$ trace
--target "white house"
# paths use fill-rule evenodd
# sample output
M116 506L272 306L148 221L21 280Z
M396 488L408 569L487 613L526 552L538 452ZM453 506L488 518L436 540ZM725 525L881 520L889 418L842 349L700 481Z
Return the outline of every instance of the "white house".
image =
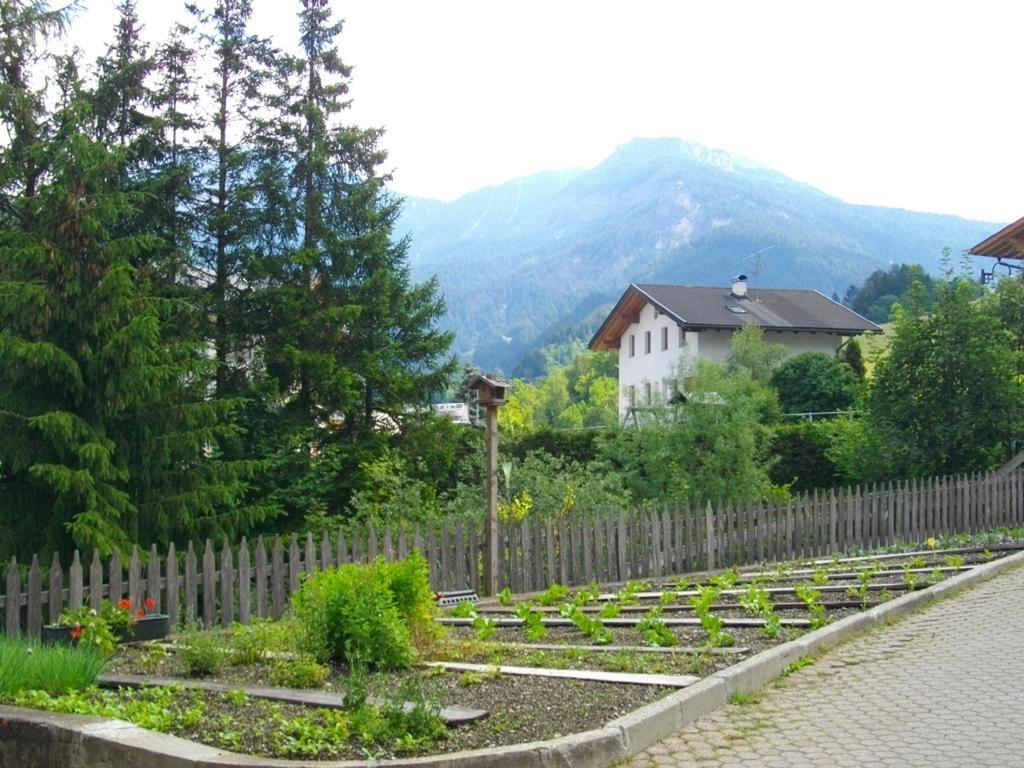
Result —
M619 416L624 418L632 407L667 401L677 393L676 372L682 357L727 361L733 333L747 325L757 325L764 329L766 341L784 345L791 355L809 351L834 355L849 338L868 332L882 332L877 325L816 291L779 289L748 289L745 275L735 277L731 288L695 286L631 284L590 341L589 348L595 350L619 350Z

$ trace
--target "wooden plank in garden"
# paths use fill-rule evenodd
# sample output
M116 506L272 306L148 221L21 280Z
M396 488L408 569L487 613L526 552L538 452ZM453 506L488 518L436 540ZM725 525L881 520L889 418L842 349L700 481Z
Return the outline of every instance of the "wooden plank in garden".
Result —
M290 538L288 553L288 580L287 584L289 596L298 591L301 580L301 556L296 534L293 533Z
M793 559L796 553L794 535L795 502L792 497L787 500L785 513L784 544L784 551L783 555L786 560Z
M696 564L697 560L695 544L699 547L699 540L695 530L696 526L696 517L687 500L684 506L683 515L683 521L685 540L685 560L682 568L681 573L689 573L697 570Z
M279 535L276 535L271 553L271 614L274 619L279 619L283 616L285 607L285 576L284 551Z
M673 572L677 574L685 573L685 547L683 523L679 501L675 500L673 507L671 528L673 532Z
M49 602L48 617L49 623L55 623L63 608L63 571L60 564L59 555L55 550L52 557L51 566L49 570Z
M617 568L617 550L615 542L615 532L616 528L614 519L611 514L606 512L602 517L604 529L605 565L605 570L602 582L609 582L619 580Z
M69 572L69 594L68 607L73 610L79 608L83 605L83 571L77 548L73 554L72 562Z
M20 606L21 584L20 573L18 569L16 558L12 555L6 575L5 594L6 613L5 618L5 631L8 636L13 637L20 634Z
M133 608L142 604L142 592L141 563L139 558L137 546L133 545L129 561L128 574L128 598Z
M441 589L446 591L453 588L453 580L451 576L451 539L448 522L447 520L442 522L441 537ZM371 525L370 532L372 546L375 546L375 531Z
M149 559L146 571L146 589L147 597L152 601L153 607L152 611L160 612L162 604L161 597L161 562L155 542L151 547Z
M307 577L312 576L318 568L316 550L312 534L311 532L307 532L305 544L305 554L304 571Z
M349 553L345 535L343 530L339 529L337 541L337 553L336 562L339 567L343 564L349 562Z
M43 621L42 614L42 583L37 554L33 556L28 574L27 589L27 633L30 638L41 638Z
M221 553L220 582L220 604L221 626L226 627L231 626L234 620L234 569L233 556L230 544L225 537L223 543Z
M238 621L245 626L251 623L252 602L251 587L252 576L249 543L244 535L239 545L238 558ZM328 554L330 548L328 542Z
M581 526L579 518L577 514L570 513L567 517L570 528L570 567L569 580L568 584L577 584L581 583L582 570L582 543Z
M533 515L530 520L531 532L531 560L533 567L533 580L536 589L540 590L545 589L550 585L545 581L544 570L544 563L543 530L539 515Z
M202 577L203 597L202 601L203 623L204 628L209 629L213 627L216 621L216 564L214 550L211 540L207 538L202 561Z
M550 514L545 518L545 539L546 561L546 573L545 582L548 587L558 581L558 562L556 558L556 546L554 529Z
M593 520L585 514L580 516L582 541L583 565L581 574L582 578L578 580L578 583L589 583L594 577L593 524Z
M175 546L172 541L168 547L165 569L166 583L166 612L169 617L170 631L175 632L179 625L179 565Z
M707 501L705 509L705 519L704 519L706 547L706 570L715 570L716 566L715 537L715 531L714 512L710 501Z
M466 572L467 556L465 544L464 525L464 521L455 521L455 528L454 542L455 548L455 579L456 589L465 589L467 585ZM387 530L385 538L386 544L389 533Z
M870 530L869 539L871 548L877 548L881 546L882 542L880 519L881 512L880 507L880 492L877 484L873 484L872 487L870 509Z
M196 620L198 616L197 595L198 588L197 565L197 559L192 542L189 541L185 563L185 618L186 624L190 624Z
M617 522L616 553L618 574L616 578L620 581L626 581L629 577L629 573L627 560L626 525L624 512L620 510Z
M428 524L427 531L427 557L429 566L431 583L437 591L443 591L444 587L441 580L440 571L440 560L436 545L436 527L432 524ZM419 533L418 526L415 532Z
M115 603L119 602L123 595L123 578L122 567L119 552L115 549L111 557L108 569L108 579L109 585L108 592L108 596L111 602Z
M641 565L643 547L640 538L638 527L639 513L628 516L627 523L629 532L626 544L629 561L629 578L635 580L639 578L643 572Z
M397 541L397 549L398 559L405 560L409 555L406 526L402 525L399 530Z
M89 569L89 604L91 608L98 611L101 604L103 588L103 568L98 549L94 549L92 560Z
M504 528L507 536L509 557L508 565L509 569L509 584L513 592L519 593L525 591L525 581L523 575L523 570L520 529L511 520Z
M257 540L255 554L255 592L256 596L255 605L256 616L265 619L268 615L267 585L268 567L265 543L261 534Z
M368 558L368 562L372 562L378 557L378 540L376 528L371 522L368 528L368 547L367 552Z
M479 566L480 544L475 522L471 519L468 524L468 541L469 571L469 588L473 589L479 592L482 588L479 571Z
M362 539L362 529L357 527L352 530L352 563L358 563L363 562Z
M320 545L320 559L321 567L325 570L330 570L333 566L333 555L331 543L327 532L325 529L322 534Z
M395 561L394 542L390 526L384 528L383 543L383 554L385 561Z

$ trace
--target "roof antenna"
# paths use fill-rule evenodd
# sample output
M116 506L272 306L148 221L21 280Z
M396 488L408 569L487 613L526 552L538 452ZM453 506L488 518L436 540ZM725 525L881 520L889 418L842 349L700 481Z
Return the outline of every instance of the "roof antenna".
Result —
M775 243L756 251L743 259L744 262L751 261L752 265L748 272L752 283L760 274L764 266L763 259L761 255L767 251L775 247Z

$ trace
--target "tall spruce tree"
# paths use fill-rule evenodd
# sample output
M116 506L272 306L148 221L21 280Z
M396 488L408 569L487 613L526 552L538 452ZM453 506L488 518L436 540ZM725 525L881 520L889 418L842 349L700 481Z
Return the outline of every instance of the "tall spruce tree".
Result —
M185 535L231 533L258 520L265 510L238 506L249 466L218 459L218 442L232 432L226 418L233 403L204 400L208 361L198 344L180 338L170 322L179 307L175 302L153 296L143 270L134 265L150 263L164 246L161 238L129 229L144 195L125 186L126 167L130 164L126 148L109 148L85 130L95 124L95 94L85 93L72 60L63 60L50 79L60 92L8 99L0 105L0 130L15 136L31 135L33 141L20 144L37 165L33 184L4 179L4 221L0 231L0 525L6 534L0 549L27 551L40 548L95 547L103 551ZM37 5L38 15L22 14L23 23L7 28L23 38L19 49L30 51L44 29L36 23L45 9ZM48 101L58 104L49 116L40 110L37 124L24 134L22 104ZM0 165L10 166L12 145L0 151Z
M211 118L202 123L193 172L195 176L191 220L193 224L193 265L201 282L206 282L206 313L212 320L209 336L216 365L214 384L216 397L231 397L243 391L251 375L255 341L250 324L252 295L260 274L254 263L259 257L257 246L261 215L274 213L259 198L256 180L261 177L257 147L260 141L261 111L265 108L262 90L270 74L269 68L278 55L268 42L251 34L247 28L252 12L251 0L216 0L210 13L193 5L188 6L198 25L200 60L212 65L201 89L213 110Z
M320 487L333 495L328 507L338 510L362 461L378 449L377 420L385 413L398 422L409 405L427 404L431 395L444 389L456 366L448 353L452 337L435 326L444 309L435 280L418 285L411 282L407 264L407 242L393 240L393 229L401 204L383 188L388 178L379 170L387 155L378 145L382 132L345 124L350 68L341 61L336 42L343 23L332 20L328 0L303 0L299 18L301 53L295 65L286 62L285 71L296 75L282 91L281 111L275 118L277 142L289 166L287 204L296 222L291 249L276 260L268 284L269 309L263 334L268 372L275 378L277 391L291 396L286 405L295 425L312 433L306 444L321 446L315 474L322 475L325 465L333 468Z

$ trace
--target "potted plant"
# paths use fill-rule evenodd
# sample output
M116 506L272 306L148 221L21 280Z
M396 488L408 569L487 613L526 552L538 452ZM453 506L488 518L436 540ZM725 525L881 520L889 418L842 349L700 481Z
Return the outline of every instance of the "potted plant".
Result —
M146 598L143 608L133 609L130 601L124 598L115 604L102 599L99 610L85 606L62 611L56 623L44 626L43 636L46 641L89 645L107 656L111 653L116 643L158 639L167 635L169 630L169 615L150 612L156 607L152 599Z

